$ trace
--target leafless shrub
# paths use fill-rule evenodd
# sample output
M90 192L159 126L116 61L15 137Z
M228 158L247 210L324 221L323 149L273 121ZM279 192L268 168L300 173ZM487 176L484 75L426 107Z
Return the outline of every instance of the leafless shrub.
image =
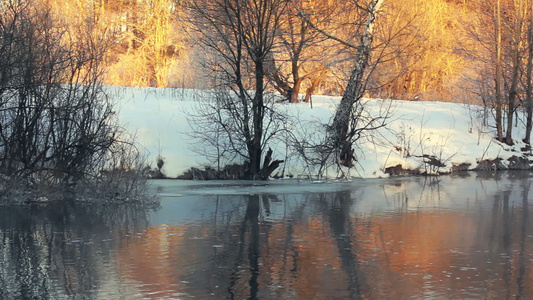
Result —
M95 24L88 21L76 36L67 35L66 25L54 20L48 8L33 6L31 0L19 1L3 1L0 17L0 68L0 173L5 182L17 182L26 189L42 191L42 187L75 190L81 185L91 185L109 163L110 158L120 155L123 162L127 162L130 172L137 163L136 158L127 152L132 151L131 144L121 142L122 130L117 124L112 101L103 91L101 81L103 74L102 62L106 47L105 39L92 29ZM119 190L128 192L136 189L131 185L140 183L127 176L123 176L129 186ZM124 168L127 163L121 163L120 167Z
M331 139L332 135L316 134L318 132L322 133L330 129L330 125L324 124L314 120L310 123L304 123L296 130L300 132L293 135L292 144L295 150L301 157L309 168L308 169L311 173L315 172L314 176L321 177L328 175L327 172L334 168L336 174L332 177L345 177L350 176L349 172L351 167L356 167L357 159L366 154L360 151L359 143L367 142L371 142L375 143L377 139L386 139L379 133L378 129L385 127L394 111L393 102L388 100L362 100L354 103L350 124L348 131L350 138L350 148L355 148L350 151L350 155L344 158L343 153ZM349 168L343 168L348 163L345 159L351 159Z

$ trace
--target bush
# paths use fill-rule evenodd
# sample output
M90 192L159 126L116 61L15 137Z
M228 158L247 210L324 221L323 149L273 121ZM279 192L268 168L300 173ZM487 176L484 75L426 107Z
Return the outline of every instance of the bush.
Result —
M66 34L68 24L59 23L47 7L32 5L29 0L16 1L2 1L0 13L0 99L0 157L1 192L9 194L7 187L38 194L50 189L57 191L77 191L82 187L93 186L98 183L111 184L110 175L118 176L120 183L110 187L127 192L134 191L133 184L141 184L137 178L142 174L132 174L142 169L136 160L139 155L132 144L128 142L129 138L117 123L111 100L103 91L101 83L103 72L101 65L106 48L104 33L94 29L96 24L86 21L75 36ZM102 181L101 170L111 170Z

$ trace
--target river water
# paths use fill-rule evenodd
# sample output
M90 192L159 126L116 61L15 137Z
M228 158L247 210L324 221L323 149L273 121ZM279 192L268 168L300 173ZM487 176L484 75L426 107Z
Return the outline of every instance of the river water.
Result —
M263 183L229 182L152 181L152 189L162 197L159 209L146 211L137 207L119 206L59 205L25 208L0 207L0 299L410 299L533 299L533 198L531 173L526 172L492 174L472 173L461 176L424 177L368 180L356 180L349 182L271 181Z

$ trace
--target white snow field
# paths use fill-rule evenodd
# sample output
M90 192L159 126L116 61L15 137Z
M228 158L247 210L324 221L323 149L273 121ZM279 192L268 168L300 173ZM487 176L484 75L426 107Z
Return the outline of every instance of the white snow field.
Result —
M525 145L522 141L525 129L523 114L519 113L519 119L513 129L514 147L499 143L495 139L490 112L486 112L489 125L483 125L483 108L479 106L453 103L369 99L366 106L370 114L377 115L384 106L392 105L392 114L386 127L375 131L358 142L356 152L358 160L356 168L348 173L351 177L374 178L385 177L384 168L400 164L405 168L415 169L436 173L449 172L454 164L470 163L473 169L480 160L502 158L504 164L508 163L507 159L513 155L522 156L521 150ZM129 132L136 135L138 141L146 152L148 162L154 167L158 155L163 156L165 163L162 171L169 177L176 177L192 167L216 166L205 157L196 153L192 148L199 147L188 134L187 112L193 111L201 97L199 91L182 89L167 89L107 87L108 93L116 97L119 120ZM312 106L308 103L281 103L278 108L300 120L298 128L294 128L294 133L298 135L304 131L318 135L325 134L320 124L329 122L340 97L313 96ZM316 175L295 155L286 155L293 153L280 141L271 144L274 159L286 159L285 173L297 176ZM423 155L434 156L444 163L444 168L429 168L424 163ZM334 171L326 174L334 178L338 173Z

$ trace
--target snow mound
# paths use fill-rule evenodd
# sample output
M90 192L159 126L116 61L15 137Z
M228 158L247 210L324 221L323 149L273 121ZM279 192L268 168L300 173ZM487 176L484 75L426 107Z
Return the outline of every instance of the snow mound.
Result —
M374 178L389 176L384 173L386 167L401 165L404 168L430 173L450 172L454 165L469 164L472 169L482 160L501 158L502 164L506 165L512 156L522 157L524 126L513 127L514 147L496 142L490 122L482 119L488 114L480 106L452 103L407 101L393 100L391 109L393 113L386 127L375 131L358 141L355 152L358 162L357 167L348 174L355 177ZM117 104L119 120L129 132L135 135L147 154L148 161L154 168L158 155L164 158L163 172L170 177L176 177L192 167L215 165L194 151L195 143L188 134L187 112L193 111L201 95L200 91L181 89L127 88L109 87L107 92L119 99ZM308 103L290 103L280 104L279 108L294 118L299 118L299 124L324 124L329 121L340 98L323 96L313 96L312 106ZM298 177L314 177L314 170L307 168L302 160L295 156L288 156L287 145L277 142L272 145L275 159L286 159L285 173ZM384 100L371 100L365 100L368 113L376 115L382 112ZM440 162L441 166L432 165L429 158L434 158ZM315 134L324 134L319 129ZM337 174L328 173L332 178ZM301 132L295 128L295 133Z

